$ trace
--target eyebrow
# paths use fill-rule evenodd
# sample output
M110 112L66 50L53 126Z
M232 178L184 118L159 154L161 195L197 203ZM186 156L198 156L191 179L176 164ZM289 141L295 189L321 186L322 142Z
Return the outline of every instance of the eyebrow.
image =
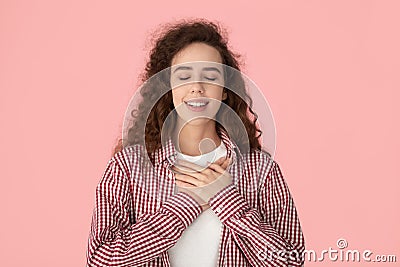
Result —
M179 70L191 70L194 68L187 66L181 66L177 68L172 72L174 73ZM204 67L203 70L206 71L216 71L221 74L220 70L218 68L214 67Z
M214 67L206 67L204 68L203 69L203 70L208 71L216 71L221 74L220 70L218 68Z
M194 68L187 66L181 66L177 68L172 72L174 73L179 70L191 70Z

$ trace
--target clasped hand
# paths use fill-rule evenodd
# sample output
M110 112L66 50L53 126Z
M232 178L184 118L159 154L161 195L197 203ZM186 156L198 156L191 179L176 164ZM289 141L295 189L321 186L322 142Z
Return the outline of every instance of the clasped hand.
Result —
M232 177L226 169L231 162L230 158L221 157L213 163L209 163L208 167L203 167L187 161L178 159L172 168L175 172L176 184L179 192L185 192L194 198L202 207L203 211L209 208L208 200L224 188L232 183Z

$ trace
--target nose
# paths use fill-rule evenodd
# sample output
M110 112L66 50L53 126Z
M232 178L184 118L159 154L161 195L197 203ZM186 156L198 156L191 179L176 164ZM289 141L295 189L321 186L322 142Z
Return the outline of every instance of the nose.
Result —
M202 93L200 94L204 93L204 89L202 84L198 82L196 82L192 84L190 90L191 93Z

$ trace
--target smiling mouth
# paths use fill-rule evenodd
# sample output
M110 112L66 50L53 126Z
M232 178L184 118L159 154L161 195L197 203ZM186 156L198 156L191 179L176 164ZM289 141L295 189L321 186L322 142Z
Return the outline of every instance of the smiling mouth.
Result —
M189 109L193 111L201 111L205 110L206 107L209 103L209 101L205 100L190 100L188 101L184 101L184 102Z

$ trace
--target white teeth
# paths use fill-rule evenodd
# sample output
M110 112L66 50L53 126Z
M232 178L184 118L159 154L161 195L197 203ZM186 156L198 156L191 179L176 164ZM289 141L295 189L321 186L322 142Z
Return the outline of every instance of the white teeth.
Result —
M196 107L204 106L208 103L202 102L187 102L188 105Z

